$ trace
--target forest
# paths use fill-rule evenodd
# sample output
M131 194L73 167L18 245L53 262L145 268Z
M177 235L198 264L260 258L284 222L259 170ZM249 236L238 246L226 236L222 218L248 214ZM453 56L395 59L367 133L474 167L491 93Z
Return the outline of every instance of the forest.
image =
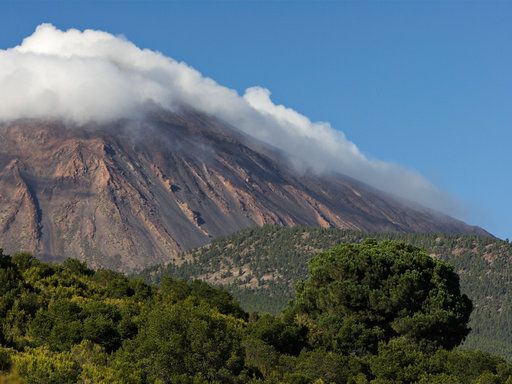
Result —
M468 324L474 304L460 289L458 274L451 265L432 257L420 248L403 242L368 239L361 244L347 243L319 253L309 261L307 276L296 283L294 297L279 314L246 312L226 289L209 285L199 280L187 281L162 275L158 286L105 269L93 270L77 260L69 259L60 264L43 263L29 254L0 255L0 383L198 383L287 383L291 384L368 383L512 383L512 366L501 357L477 350L461 349L460 345L471 332Z
M158 283L164 274L188 280L199 278L211 284L223 286L238 299L245 310L279 314L290 299L294 298L294 286L300 280L308 277L308 261L318 253L347 242L360 243L370 237L379 241L392 240L402 241L421 247L431 256L451 264L460 277L461 290L473 301L474 307L469 324L472 330L462 345L463 348L474 348L503 356L507 361L512 361L512 244L507 240L469 235L447 234L383 233L369 233L345 229L301 227L286 227L267 225L248 229L214 241L208 245L182 254L182 264L168 264L147 269L138 275L147 282Z

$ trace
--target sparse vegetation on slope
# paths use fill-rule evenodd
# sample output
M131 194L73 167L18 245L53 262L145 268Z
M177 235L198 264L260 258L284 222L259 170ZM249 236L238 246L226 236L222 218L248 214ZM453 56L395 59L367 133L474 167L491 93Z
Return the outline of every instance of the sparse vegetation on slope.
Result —
M472 330L463 346L467 348L477 348L501 355L512 361L512 244L495 238L464 235L430 234L368 233L350 230L297 227L263 226L249 229L214 241L209 245L181 255L187 261L178 267L172 264L147 269L140 276L148 281L157 282L163 274L168 273L175 277L188 279L200 278L212 284L223 285L241 302L245 309L277 314L294 295L293 288L296 282L307 277L308 261L319 252L346 242L360 243L369 238L404 241L425 249L427 253L452 265L460 276L461 290L475 303L470 323Z

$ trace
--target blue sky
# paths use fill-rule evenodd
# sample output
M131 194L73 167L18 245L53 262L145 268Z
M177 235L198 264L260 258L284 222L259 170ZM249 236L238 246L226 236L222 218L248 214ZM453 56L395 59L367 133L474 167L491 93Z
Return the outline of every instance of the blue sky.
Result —
M18 44L42 22L49 22L60 28L91 28L124 35L140 47L154 49L196 68L206 76L243 94L246 88L257 85L270 89L274 102L293 108L315 121L329 121L334 128L342 130L368 157L400 164L418 172L440 188L452 193L467 204L466 222L481 226L501 238L512 238L512 206L510 202L512 187L512 25L512 2L405 2L401 1L355 2L312 1L244 2L193 2L131 1L37 2L1 1L0 6L0 48L4 49Z

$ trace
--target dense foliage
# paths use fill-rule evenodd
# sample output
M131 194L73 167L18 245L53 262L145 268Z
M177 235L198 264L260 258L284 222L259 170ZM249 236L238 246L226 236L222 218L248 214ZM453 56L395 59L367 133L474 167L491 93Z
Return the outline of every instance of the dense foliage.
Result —
M164 274L187 279L200 278L212 284L223 285L241 302L245 309L278 314L294 296L294 286L301 279L306 279L308 275L308 261L317 253L345 243L361 243L368 238L374 238L379 241L392 240L403 241L425 249L428 254L451 264L460 276L461 291L473 301L474 307L469 325L472 330L463 344L463 348L476 348L501 355L512 362L512 243L493 238L468 235L429 234L369 233L349 230L296 227L265 226L253 228L219 239L204 247L183 254L183 264L154 267L143 272L140 276L149 282L158 282Z
M291 302L282 316L246 314L224 289L211 287L200 281L187 282L164 276L159 287L107 270L92 271L76 260L70 259L59 266L43 263L27 254L8 256L0 253L0 383L261 383L464 383L512 383L512 367L502 359L479 351L463 351L453 347L466 335L470 302L459 290L457 277L448 265L430 258L418 248L401 243L368 241L363 245L347 245L319 255L310 262L311 278L297 285L297 300Z
M376 352L380 341L386 342L398 337L416 343L432 344L450 349L460 344L469 332L467 325L472 308L471 300L460 293L458 276L448 264L433 259L420 249L404 243L386 242L379 244L374 240L368 240L362 244L346 244L318 255L309 263L309 279L305 282L299 282L296 287L296 300L286 311L319 328L324 329L319 342L323 345L330 345L333 350L348 353Z

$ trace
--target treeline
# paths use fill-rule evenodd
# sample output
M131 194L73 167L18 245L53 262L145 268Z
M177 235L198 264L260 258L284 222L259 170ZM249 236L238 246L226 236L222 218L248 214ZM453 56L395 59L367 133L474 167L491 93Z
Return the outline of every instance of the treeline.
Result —
M294 296L293 288L298 281L307 277L308 261L319 252L344 243L360 243L371 237L379 241L390 240L404 241L425 249L427 253L453 265L461 278L461 288L473 301L475 306L470 323L472 330L463 347L476 348L501 355L512 362L512 244L498 239L471 235L376 233L367 233L353 230L298 227L265 226L248 229L214 241L207 246L190 251L182 255L184 262L180 265L157 266L144 271L139 276L149 282L157 283L166 273L176 278L192 279L200 278L212 284L225 286L242 304L245 309L278 314Z
M0 383L191 383L285 383L294 384L317 383L512 383L512 366L501 358L473 350L461 350L456 348L469 332L468 321L472 307L471 301L459 289L458 278L452 267L430 257L420 249L404 243L369 240L362 245L348 244L320 254L309 263L309 278L296 284L296 297L280 315L246 313L225 289L212 287L200 281L175 280L166 275L157 286L107 270L94 271L76 260L70 259L61 264L42 263L28 254L0 255Z

